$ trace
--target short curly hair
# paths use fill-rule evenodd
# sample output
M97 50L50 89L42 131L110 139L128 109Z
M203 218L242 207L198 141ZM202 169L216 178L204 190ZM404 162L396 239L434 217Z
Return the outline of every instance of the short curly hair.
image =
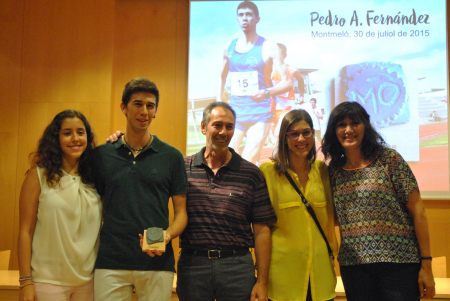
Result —
M83 183L94 183L93 158L93 154L95 146L94 135L91 129L91 127L85 116L81 112L74 110L66 110L57 114L49 125L48 125L38 143L38 147L36 152L31 153L32 159L32 166L38 166L45 169L46 180L49 187L54 187L59 184L60 179L63 175L62 169L63 157L63 152L60 143L60 132L63 121L67 118L72 118L77 117L82 121L85 127L87 140L87 145L86 149L80 157L79 160L78 172L81 178Z

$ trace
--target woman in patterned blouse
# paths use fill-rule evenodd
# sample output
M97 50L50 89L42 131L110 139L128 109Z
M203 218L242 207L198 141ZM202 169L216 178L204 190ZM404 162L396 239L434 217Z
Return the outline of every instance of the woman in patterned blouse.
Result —
M323 141L322 150L327 159L331 159L329 171L335 206L340 226L341 244L338 258L341 268L341 275L348 300L384 300L419 300L420 297L430 299L435 295L435 286L431 268L430 244L427 219L416 179L406 161L393 149L387 147L383 139L370 124L370 117L362 106L355 102L345 102L340 104L331 112L326 132Z

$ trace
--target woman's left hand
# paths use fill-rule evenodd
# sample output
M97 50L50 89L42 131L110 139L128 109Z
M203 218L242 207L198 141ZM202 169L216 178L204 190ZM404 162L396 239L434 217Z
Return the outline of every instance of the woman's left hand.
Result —
M429 257L431 253L430 248L430 241L427 218L425 208L418 189L415 189L409 196L407 207L414 221L415 233L418 241L420 252L420 256ZM418 284L419 282L419 289L421 298L430 299L434 297L435 293L435 284L432 269L431 260L426 259L421 261L421 269L419 273Z
M420 271L419 274L419 280L418 278L420 294L421 298L426 299L432 299L435 295L435 283L431 268L431 261L427 260L422 262L422 266Z

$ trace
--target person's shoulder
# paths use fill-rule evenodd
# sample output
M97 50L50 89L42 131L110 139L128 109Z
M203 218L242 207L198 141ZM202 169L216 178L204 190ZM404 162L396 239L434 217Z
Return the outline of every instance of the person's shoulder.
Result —
M112 147L117 143L118 143L117 141L113 143L111 142L107 142L97 145L96 148L101 148L99 149L104 148Z
M393 166L398 166L399 164L403 164L405 161L401 154L397 152L397 150L385 146L380 149L377 159L383 165L385 169L390 169L395 167Z
M328 171L328 165L323 161L319 159L316 159L313 164L314 164L314 166L320 170L323 170Z
M273 41L268 39L264 39L263 44L262 44L264 48L271 49L271 50L275 50L279 51L279 48L276 42Z
M261 164L259 168L263 175L267 183L268 182L274 181L278 180L281 174L280 173L277 169L277 164L276 162L271 160L272 161L267 161Z
M267 161L261 164L259 168L264 172L264 171L268 171L274 169L276 164L275 163L274 161L270 160L271 161Z
M193 155L188 155L183 157L185 164L189 164L188 165L194 160L195 154Z
M156 138L155 141L157 145L156 146L159 150L168 154L176 155L182 157L184 157L183 156L180 150L166 142L163 141L158 138L159 137L153 136Z
M392 148L388 147L387 148L386 146L382 148L381 151L382 152L390 154L396 154L396 155L400 153L396 150Z
M95 152L100 153L106 152L115 148L114 144L110 142L109 142L98 145L94 150Z
M381 148L379 154L379 158L383 160L395 158L402 158L402 157L398 151L392 148L386 146Z
M330 171L328 166L324 161L317 159L316 159L313 164L314 167L318 172L321 176L322 178L327 177L329 177L329 173Z
M43 173L47 170L45 168L37 166L38 165L34 165L30 167L30 169L26 172L27 176L34 177L38 177L40 175L45 174Z
M261 174L259 167L252 163L241 157L240 156L241 162L240 170L244 172L244 171L247 172Z
M230 47L231 46L237 42L238 38L235 38L230 41L225 42L222 47L222 50L226 52L224 53L228 53L228 51Z
M341 168L341 167L331 164L332 162L328 162L330 163L328 166L327 164L328 173L330 177L330 180L332 177L333 179L336 174Z

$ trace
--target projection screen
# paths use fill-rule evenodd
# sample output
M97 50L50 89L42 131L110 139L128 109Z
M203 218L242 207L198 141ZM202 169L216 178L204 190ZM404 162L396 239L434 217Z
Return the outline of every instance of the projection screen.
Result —
M260 19L256 26L257 34L271 42L284 44L287 50L284 61L291 74L295 74L293 91L270 98L270 102L264 102L237 108L238 120L241 112L262 112L258 110L269 107L272 116L279 116L279 121L288 110L299 108L305 109L313 116L314 126L321 138L325 131L329 114L336 105L345 101L357 101L370 113L372 123L390 146L398 151L408 162L416 175L423 199L450 199L448 139L448 83L446 1L392 0L350 1L333 0L323 1L301 1L253 1L258 7ZM253 74L227 75L225 82L221 81L224 51L229 50L233 40L243 36L243 30L237 21L237 7L241 1L190 1L190 13L187 156L196 153L205 145L205 137L201 132L202 111L209 103L219 99L228 102L230 95L251 93L256 79L252 79ZM245 158L258 164L270 159L278 135L277 118L273 117L269 133L259 141L261 150L257 157ZM237 151L242 154L247 144L254 143L252 135L245 135ZM269 86L278 84L276 74L264 74ZM320 149L320 138L315 144L319 151L319 159L323 159ZM243 132L257 119L249 119ZM248 87L236 89L236 85L246 83ZM252 59L246 63L253 64Z

